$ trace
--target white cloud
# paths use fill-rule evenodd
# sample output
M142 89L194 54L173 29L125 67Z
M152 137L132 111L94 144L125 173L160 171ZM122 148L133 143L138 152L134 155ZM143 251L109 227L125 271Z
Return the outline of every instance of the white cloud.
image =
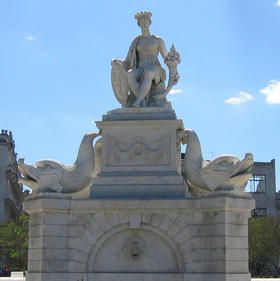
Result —
M280 7L280 0L278 0L277 5L278 6Z
M271 80L268 85L268 86L260 90L261 93L265 95L266 95L266 103L271 104L280 104L280 81L275 80Z
M234 104L246 103L248 101L253 99L253 96L245 92L241 91L241 93L240 91L237 97L233 97L226 100L225 99L225 103Z
M169 93L169 94L174 95L182 92L184 90L182 89L178 89L174 90L176 89L171 89Z
M33 36L26 36L25 39L31 41L31 40L35 40L35 37Z

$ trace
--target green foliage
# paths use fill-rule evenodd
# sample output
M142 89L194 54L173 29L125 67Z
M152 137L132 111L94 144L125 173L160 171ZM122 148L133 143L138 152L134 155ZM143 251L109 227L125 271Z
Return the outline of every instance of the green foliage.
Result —
M264 277L269 276L277 276L277 271L279 274L280 258L280 216L272 216L274 217L252 218L249 221L249 266L252 276Z
M27 262L28 240L28 215L25 214L20 216L16 222L11 222L7 224L9 225L4 226L0 226L0 259L10 270L17 271L22 271L27 269Z

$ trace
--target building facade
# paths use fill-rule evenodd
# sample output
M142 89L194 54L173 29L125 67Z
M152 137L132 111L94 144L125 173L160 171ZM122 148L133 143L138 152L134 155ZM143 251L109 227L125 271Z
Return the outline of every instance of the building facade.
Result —
M13 141L12 133L6 130L2 130L0 137L0 223L5 223L10 220L14 220L21 214L22 210L23 193L22 192L22 185L18 183L19 176L20 174L17 165L14 140Z
M256 207L253 211L252 215L256 217L277 215L280 209L279 193L276 192L276 186L275 163L275 159L273 159L269 162L254 162L254 167L253 165L252 172L253 176L249 181L245 189L245 191L252 193L252 198L255 199Z

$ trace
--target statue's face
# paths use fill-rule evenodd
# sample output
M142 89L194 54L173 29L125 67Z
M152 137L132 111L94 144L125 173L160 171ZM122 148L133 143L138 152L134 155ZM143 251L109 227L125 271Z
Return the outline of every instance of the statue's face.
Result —
M150 24L150 20L147 18L141 18L140 20L139 18L138 24L140 27L145 28L149 28Z

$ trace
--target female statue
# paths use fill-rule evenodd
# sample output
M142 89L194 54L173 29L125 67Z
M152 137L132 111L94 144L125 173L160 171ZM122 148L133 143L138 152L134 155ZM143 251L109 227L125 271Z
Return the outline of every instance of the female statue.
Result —
M136 37L131 44L126 59L122 61L123 60L112 59L112 84L114 92L119 102L125 106L131 106L135 107L152 105L158 100L166 101L165 96L167 95L165 87L166 73L162 67L158 59L158 54L160 53L166 64L173 70L171 79L171 86L167 87L170 91L171 88L178 80L177 64L180 63L180 57L173 46L169 54L162 39L150 34L149 27L151 23L151 12L140 12L135 15L137 22L141 29L142 34ZM128 89L132 95L127 96Z

